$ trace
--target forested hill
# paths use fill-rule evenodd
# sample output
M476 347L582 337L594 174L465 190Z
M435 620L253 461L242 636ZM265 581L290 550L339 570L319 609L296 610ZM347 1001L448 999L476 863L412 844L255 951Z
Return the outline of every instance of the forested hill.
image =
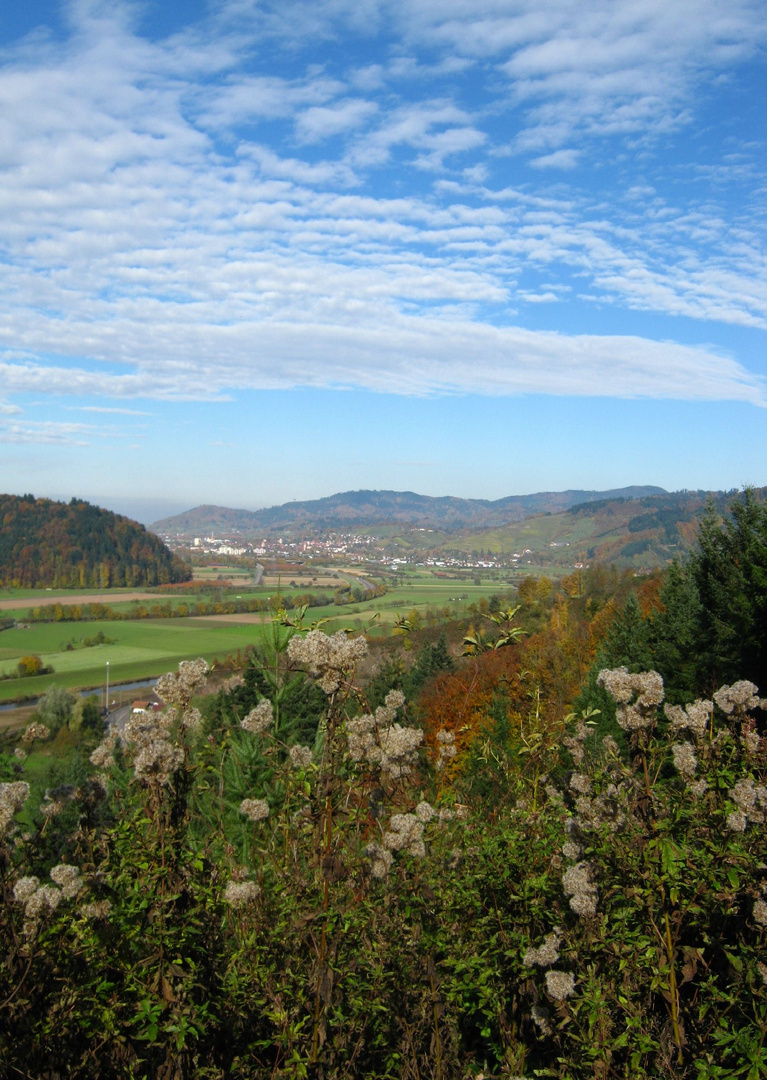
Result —
M271 531L290 532L333 530L388 524L396 524L451 530L476 527L485 528L522 520L534 514L563 512L576 504L609 498L636 498L656 494L665 494L664 489L650 486L634 486L608 491L569 490L562 492L544 492L520 496L509 496L495 501L452 497L429 497L406 491L369 490L349 491L320 499L301 502L297 501L258 511L239 510L207 505L154 523L151 527L157 533L190 536L212 534L254 536L266 534Z
M161 541L137 522L76 499L68 503L56 502L31 496L0 495L0 584L30 587L72 587L147 586L184 581L191 578L191 569L169 551Z

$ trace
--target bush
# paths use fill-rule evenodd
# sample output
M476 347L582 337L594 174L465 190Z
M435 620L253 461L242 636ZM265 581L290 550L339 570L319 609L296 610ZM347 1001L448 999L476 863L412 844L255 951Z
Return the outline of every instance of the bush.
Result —
M613 699L626 750L574 717L553 738L535 715L520 726L504 723L502 697L493 699L493 739L472 758L470 780L478 792L484 759L493 802L469 807L458 798L463 775L443 785L441 806L432 793L455 753L455 732L442 728L425 751L422 732L399 719L404 695L394 690L370 713L353 680L364 640L289 629L275 636L274 686L255 665L249 681L272 692L204 727L194 701L206 678L204 662L184 663L157 686L169 710L130 719L123 743L110 735L91 756L96 774L79 773L49 786L34 829L14 835L14 817L30 794L23 779L0 784L2 882L0 992L8 1018L0 1033L0 1067L23 1061L27 1076L207 1078L368 1077L445 1080L476 1076L714 1080L767 1075L762 1045L767 1027L767 872L763 863L767 812L767 746L753 713L760 704L754 685L740 681L707 700L661 710L664 686L655 672L602 671L600 685ZM280 692L304 668L321 689L327 706L310 747L279 719Z

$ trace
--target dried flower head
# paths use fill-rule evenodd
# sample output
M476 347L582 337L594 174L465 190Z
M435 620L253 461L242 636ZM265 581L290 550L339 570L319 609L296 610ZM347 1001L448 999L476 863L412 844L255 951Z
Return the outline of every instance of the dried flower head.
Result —
M553 964L560 958L559 947L562 935L562 929L558 927L545 937L542 945L538 947L529 947L524 955L523 962L526 966L538 966L545 967Z
M446 730L442 730L437 733L436 737L438 748L438 755L435 763L435 767L439 772L443 769L448 761L456 757L457 751L455 744L455 736L453 732Z
M586 775L578 773L573 773L570 779L569 784L571 791L581 794L588 794L591 790L592 785L590 778Z
M760 749L762 741L755 727L753 720L746 720L743 725L742 736L742 742L747 755L752 756L758 753Z
M28 745L37 740L44 740L50 738L50 731L48 727L41 723L37 722L33 722L26 727L21 740Z
M436 811L427 801L423 800L415 807L415 815L423 824L427 824L436 816Z
M153 781L161 786L170 784L174 774L184 765L184 752L182 748L173 745L164 738L156 738L146 743L139 751L134 760L134 770L136 777L148 781Z
M348 637L342 630L329 637L320 630L312 630L303 638L297 635L291 639L288 645L288 654L292 662L304 664L316 678L321 689L329 696L334 694L352 671L358 660L364 656L367 650L365 639L361 637Z
M289 755L293 768L298 769L303 769L308 767L312 762L312 751L310 747L296 744L290 747L289 751Z
M231 908L239 909L249 905L255 902L260 892L259 886L253 882L249 881L240 881L230 880L227 884L224 894L224 900Z
M591 877L591 865L586 862L580 862L566 871L562 879L563 889L570 898L570 907L574 912L582 917L593 916L596 912L598 896L598 891Z
M30 793L29 784L23 781L0 783L0 836L7 834L12 824L14 815L22 808Z
M724 686L714 694L714 701L725 714L730 715L734 713L741 714L760 705L760 701L756 685L746 680L741 680L730 686Z
M578 719L572 732L564 737L563 741L564 745L568 748L575 764L579 765L583 762L585 755L584 743L586 739L592 732L583 719Z
M365 849L365 854L371 861L371 875L378 879L382 879L387 876L393 863L393 856L391 851L387 848L377 843L371 842Z
M688 730L692 731L695 738L699 740L704 737L714 707L712 701L698 699L694 703L688 704L683 708L679 706L666 704L664 708L665 715L670 722L672 733Z
M61 889L62 894L64 898L69 899L74 898L79 892L83 885L78 867L67 864L59 864L50 871L50 877Z
M572 974L558 971L547 971L545 978L547 991L553 1000L560 1002L565 1000L574 994L575 984L575 979Z
M747 825L747 817L741 810L737 810L728 814L726 820L726 824L729 831L737 833L744 833Z
M89 760L96 768L103 769L111 768L115 763L113 752L117 743L117 734L114 732L110 732L97 748L93 752L90 756Z
M269 817L270 809L268 802L263 799L244 799L240 805L240 812L254 822L258 822L264 820Z
M251 734L256 735L261 734L269 728L273 722L273 707L271 701L266 698L262 698L260 702L241 720L241 727Z
M697 799L702 798L708 790L709 786L707 781L703 778L688 784L688 790L693 797Z
M617 669L605 669L600 672L597 680L599 685L604 687L617 703L616 717L619 725L626 731L636 731L654 726L655 720L655 709L662 703L664 694L662 677L656 672L652 671L632 674L624 666Z
M24 902L24 909L25 919L23 927L23 932L28 939L34 937L42 918L46 913L55 911L62 898L61 890L53 886L43 885L27 896Z
M688 742L673 745L672 751L674 766L682 778L688 782L694 779L697 766L697 758L692 744Z
M767 811L767 787L755 784L751 777L744 777L729 791L729 796L748 821L759 824L763 824L766 818L765 811Z
M156 692L161 699L169 705L182 711L187 709L194 695L200 693L206 685L209 666L204 659L200 658L195 660L179 662L178 672L171 672L161 677L156 684Z
M383 706L379 706L373 714L366 714L347 721L345 727L349 756L353 761L370 769L379 770L390 779L397 779L409 775L417 761L417 751L423 740L423 731L395 722L396 711L404 704L404 697L399 691L392 691L387 696Z
M767 926L767 903L761 899L754 902L753 915L755 922L762 926Z
M391 851L407 850L412 854L420 855L424 853L422 840L424 829L424 825L415 814L393 814L389 822L389 828L385 833L383 839L383 846Z
M547 1035L551 1034L552 1030L550 1022L550 1011L544 1006L538 1005L534 1005L531 1010L531 1018L541 1035Z
M39 887L39 879L34 876L27 876L19 879L14 887L13 895L15 902L24 903L36 892Z
M104 900L90 902L81 904L78 909L81 915L87 918L94 919L103 919L107 918L111 911L112 906L109 900L103 899Z

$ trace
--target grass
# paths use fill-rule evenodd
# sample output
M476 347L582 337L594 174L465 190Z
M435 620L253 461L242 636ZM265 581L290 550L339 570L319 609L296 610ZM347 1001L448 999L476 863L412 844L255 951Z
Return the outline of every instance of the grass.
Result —
M50 675L0 681L0 702L40 695L52 683L74 688L103 686L108 662L110 683L138 680L174 669L180 660L202 656L209 660L221 658L258 642L269 622L269 613L253 614L252 621L244 622L233 616L88 622L35 623L24 629L13 628L0 632L0 674L15 672L20 657L39 654L44 664L55 669ZM466 617L468 605L491 593L508 587L498 582L478 586L464 581L443 581L424 572L408 575L407 583L392 589L384 596L345 606L331 605L306 611L307 624L326 618L323 628L328 634L345 627L378 635L388 635L396 619L417 610L424 625L443 620L446 610L451 618ZM115 643L82 647L82 639L94 636L100 630ZM174 598L175 602L194 602L194 598Z
M0 701L41 693L52 683L73 687L101 686L105 681L106 663L109 662L110 681L114 683L158 675L174 668L181 659L222 657L258 640L262 631L260 624L223 624L201 619L148 620L102 624L89 623L36 625L27 630L6 630L3 639L7 646L19 648L17 655L39 654L45 665L53 666L54 674L0 682ZM62 647L73 634L93 635L95 626L102 628L115 643L68 651ZM15 670L15 663L7 661L0 663L0 673Z

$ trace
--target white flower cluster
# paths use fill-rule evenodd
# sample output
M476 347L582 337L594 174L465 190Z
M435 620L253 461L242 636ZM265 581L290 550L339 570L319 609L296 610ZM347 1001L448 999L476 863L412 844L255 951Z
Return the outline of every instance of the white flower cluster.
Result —
M577 793L585 795L589 793L592 786L590 778L586 774L573 773L570 778L569 785L570 790Z
M382 879L386 877L392 867L393 861L393 857L392 852L379 843L371 842L365 849L365 855L372 860L371 871L371 875L378 879Z
M596 913L598 896L596 885L592 882L590 865L586 862L579 862L565 872L562 879L563 889L570 898L570 908L577 914L582 917L592 916Z
M424 824L428 824L437 814L437 812L427 801L423 800L416 806L414 813L418 820Z
M383 837L383 847L392 852L405 851L415 857L423 857L426 853L425 845L423 840L424 824L414 813L393 814L389 821L389 827Z
M572 734L565 736L563 740L564 745L568 748L575 764L581 765L585 757L585 749L583 744L592 731L581 718L576 724Z
M27 746L37 740L44 740L50 737L50 732L48 727L41 723L37 722L33 722L26 727L22 740Z
M687 730L691 731L696 739L700 740L704 737L714 707L712 701L699 699L683 707L675 705L666 704L664 708L665 715L670 722L672 734Z
M758 689L756 685L746 680L741 680L730 686L723 686L714 695L714 701L723 712L728 715L735 713L740 715L752 709L764 705L758 695Z
M112 904L107 898L102 900L80 904L79 910L80 914L85 917L91 919L106 919L111 912Z
M9 833L15 813L21 809L29 796L30 791L29 784L25 782L9 782L0 784L0 837Z
M632 781L625 780L618 785L610 784L604 792L591 797L582 794L575 800L575 814L568 827L576 833L594 832L606 828L612 833L617 833L627 821L626 806L631 796Z
M241 727L252 735L257 735L261 734L269 728L273 722L273 707L271 701L266 698L262 698L260 702L241 720Z
M742 742L747 754L751 756L755 755L760 749L761 743L761 739L754 725L754 721L752 719L749 724L748 720L743 726L742 737Z
M455 809L443 808L437 810L423 799L412 813L401 813L392 815L380 843L375 842L368 844L365 850L366 856L372 860L371 873L374 878L385 878L393 864L393 853L403 851L417 858L425 857L426 849L423 837L426 826L433 821L444 823L455 819L459 820L468 817L468 807L461 804L456 805ZM461 854L455 850L450 858L456 866Z
M316 677L319 685L326 695L331 696L337 691L356 664L367 652L367 644L363 637L350 638L342 630L329 637L320 630L312 630L304 637L297 635L292 638L288 645L288 654L291 661L306 665L312 675Z
M289 755L293 769L306 769L312 762L312 751L310 747L302 745L296 744L289 748Z
M744 777L730 790L729 796L736 805L737 809L728 815L727 824L731 832L744 832L748 822L763 824L767 821L767 787L755 784L751 777Z
M107 769L112 767L116 763L113 754L114 750L117 744L118 738L116 733L112 730L105 738L97 748L91 754L89 760L96 767L100 769Z
M156 693L167 704L183 711L187 709L194 695L200 693L206 685L209 666L204 659L200 658L192 661L181 661L177 672L170 672L160 678L156 685Z
M534 1005L531 1010L531 1018L541 1035L550 1035L552 1031L550 1020L551 1015L548 1009L544 1006L538 1005Z
M693 782L698 763L693 745L689 742L684 742L673 745L672 752L675 767L682 778L689 783Z
M703 797L709 788L708 782L704 777L693 782L688 782L688 789L690 793L695 799L699 799Z
M531 967L535 965L543 967L551 966L560 958L559 947L562 936L562 931L560 927L556 927L553 931L546 936L542 945L538 947L528 947L522 962L527 966Z
M444 769L446 762L456 756L457 750L455 744L455 733L445 730L437 732L438 756L434 766L438 772Z
M78 868L67 864L59 864L50 871L50 876L56 885L40 885L39 879L34 876L21 877L14 887L13 897L16 902L24 905L24 933L27 938L33 937L44 914L56 910L62 899L71 899L77 896L83 885Z
M61 889L63 897L67 899L72 899L78 894L83 885L78 867L68 864L59 864L50 870L50 877Z
M574 993L575 985L575 979L572 974L558 971L548 971L545 976L547 991L553 1000L560 1002L565 1000Z
M395 722L396 711L404 704L404 695L399 691L390 691L383 706L379 706L373 715L368 714L346 721L345 728L349 755L354 762L371 769L376 769L393 780L410 774L417 761L417 751L423 740L423 732L417 729L401 725Z
M616 714L618 724L626 731L635 731L653 726L655 722L655 709L662 703L664 694L662 677L654 671L631 674L624 666L617 669L605 669L600 672L597 680L599 685L604 687L617 703L618 707Z
M255 902L260 892L259 886L253 882L249 881L240 881L230 880L227 884L224 894L224 900L232 909L239 909L247 906Z
M753 915L755 922L761 926L767 927L767 903L761 899L754 902Z
M263 799L243 799L240 805L240 812L254 822L258 822L264 820L269 817L270 809L268 802Z
M173 775L182 767L184 760L184 753L182 748L173 744L171 740L171 730L176 717L175 710L169 709L162 713L146 712L134 714L126 723L123 733L123 740L134 748L134 757L133 766L136 777L148 781L154 781L161 785L168 785Z

